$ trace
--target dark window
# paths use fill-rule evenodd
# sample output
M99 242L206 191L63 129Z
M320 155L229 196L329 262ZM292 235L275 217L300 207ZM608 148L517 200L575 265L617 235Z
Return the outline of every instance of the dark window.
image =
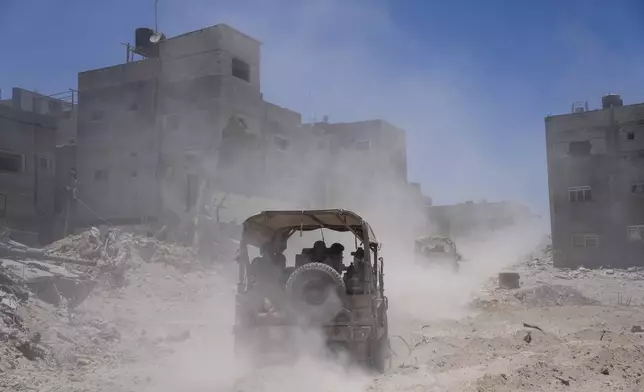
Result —
M595 234L579 234L577 235L573 235L572 242L574 247L581 248L598 247L598 236Z
M628 230L628 239L632 241L644 241L644 225L637 225L633 226L629 226L627 232Z
M592 200L592 192L590 186L584 186L582 187L577 187L569 188L569 202L584 202Z
M198 178L196 174L187 174L186 179L186 211L190 211L194 207L196 206L198 195Z
M597 247L598 245L598 240L597 236L593 235L586 235L585 240L585 246L588 247Z
M0 151L0 172L6 172L19 173L23 171L24 158L22 154L18 154Z
M138 109L138 102L132 102L128 107L128 111L137 111Z
M633 132L628 132L627 135L627 139L630 140L634 140L635 138L635 133Z
M281 150L286 150L288 149L290 145L290 141L287 139L282 137L276 136L274 137L274 141L277 147Z
M132 176L130 177L137 177L138 175L137 171L131 171L130 175Z
M592 146L590 141L576 141L569 143L569 154L572 156L586 156L590 155Z
M99 170L96 170L94 173L94 177L95 181L107 181L108 179L108 171L103 169Z
M250 82L250 68L249 64L237 58L232 58L232 75L237 78Z

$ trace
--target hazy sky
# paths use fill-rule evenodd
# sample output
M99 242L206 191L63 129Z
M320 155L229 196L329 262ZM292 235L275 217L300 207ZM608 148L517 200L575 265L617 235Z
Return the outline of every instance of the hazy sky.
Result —
M307 121L329 114L331 122L381 118L407 130L409 179L420 182L438 204L475 199L523 201L542 214L548 210L544 138L544 116L568 112L572 101L587 99L591 108L597 108L604 93L619 92L627 104L644 101L644 0L539 0L481 0L459 1L416 0L159 0L159 29L170 36L224 22L262 40L262 90L267 100L300 111ZM119 42L132 42L135 27L154 26L154 0L0 0L0 86L6 99L13 85L49 94L76 87L78 71L113 65L125 61L125 49Z

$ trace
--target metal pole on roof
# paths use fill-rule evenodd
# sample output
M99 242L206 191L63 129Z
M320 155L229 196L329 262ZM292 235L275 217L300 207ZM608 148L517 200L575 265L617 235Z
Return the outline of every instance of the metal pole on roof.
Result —
M154 13L155 11L155 33L158 32L158 0L155 0Z

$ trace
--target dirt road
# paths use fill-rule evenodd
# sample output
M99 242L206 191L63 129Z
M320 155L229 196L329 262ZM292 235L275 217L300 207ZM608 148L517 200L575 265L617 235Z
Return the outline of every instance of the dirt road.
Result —
M231 355L231 327L233 284L226 269L183 273L170 266L148 263L131 272L129 285L120 289L98 290L72 313L35 303L24 307L23 316L33 330L42 333L42 343L51 349L52 359L29 361L8 343L0 343L0 390L23 391L278 391L282 392L301 391L536 391L643 390L644 334L630 331L635 324L644 326L643 297L644 276L637 271L559 271L550 267L547 254L538 259L531 258L515 268L523 275L523 287L513 292L494 290L495 282L485 279L499 270L473 263L465 265L459 276L437 271L425 272L407 270L399 274L393 270L388 274L392 347L396 353L391 371L377 379L342 365L305 357L293 367L275 367L254 371L234 362Z

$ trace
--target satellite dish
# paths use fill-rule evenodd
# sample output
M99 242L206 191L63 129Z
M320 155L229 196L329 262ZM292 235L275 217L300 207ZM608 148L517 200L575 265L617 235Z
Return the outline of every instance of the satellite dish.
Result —
M153 43L158 43L162 38L162 33L155 31L150 37L150 42Z

